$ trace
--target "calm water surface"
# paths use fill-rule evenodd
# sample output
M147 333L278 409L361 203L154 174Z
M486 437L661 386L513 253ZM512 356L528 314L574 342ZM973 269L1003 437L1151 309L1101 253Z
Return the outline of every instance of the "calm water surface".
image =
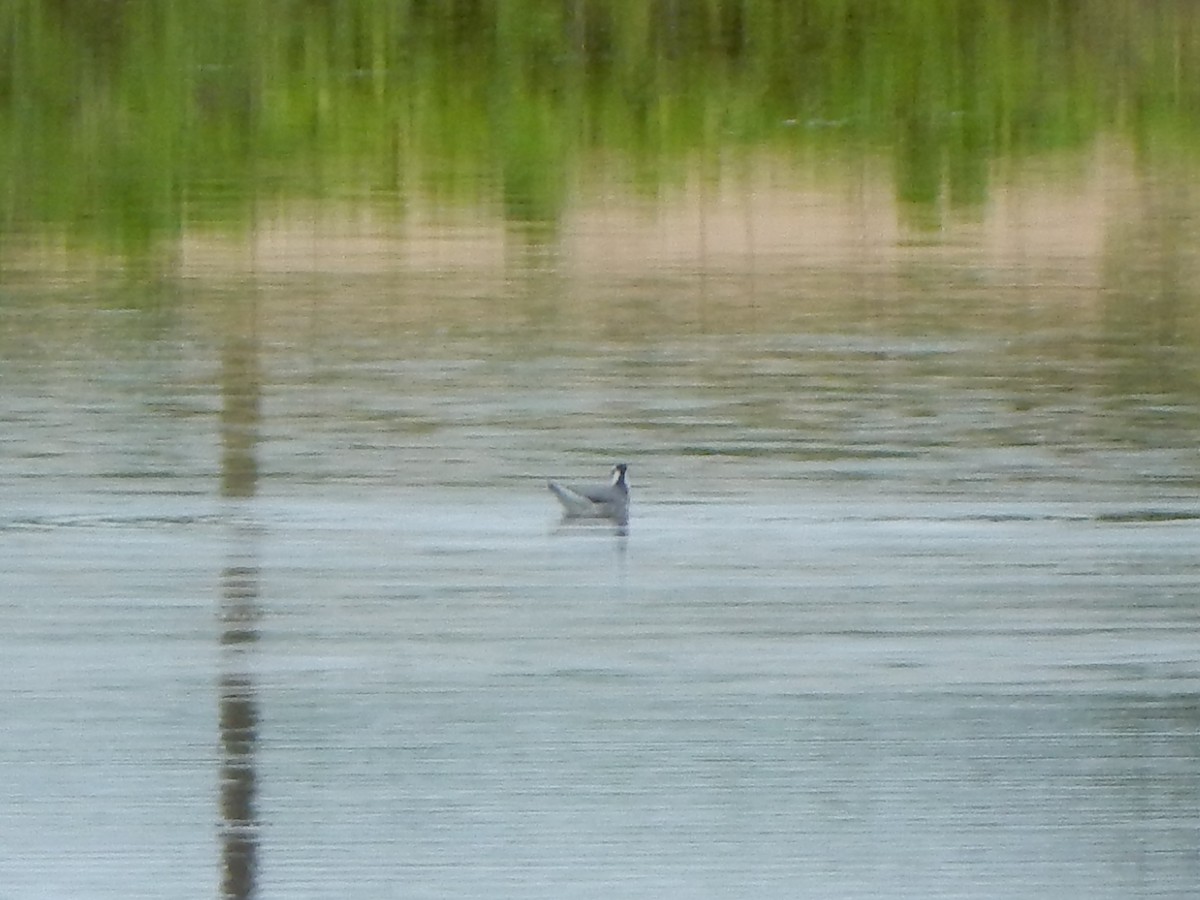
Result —
M700 286L674 269L636 283L592 282L583 307L541 269L526 282L399 277L192 286L150 310L80 291L6 300L0 378L0 656L4 662L0 876L6 897L861 897L1187 897L1200 882L1199 411L1195 354L1114 343L1093 316L977 285L966 291L938 276L903 295L906 313L836 314L837 299L799 315L778 298L806 296L792 275L757 274L756 306L727 321L718 278ZM598 478L615 459L628 460L636 499L630 529L560 524L545 477ZM423 303L452 306L451 326L431 330L414 310ZM488 295L509 295L504 314L478 311ZM872 284L856 275L834 291L844 297Z

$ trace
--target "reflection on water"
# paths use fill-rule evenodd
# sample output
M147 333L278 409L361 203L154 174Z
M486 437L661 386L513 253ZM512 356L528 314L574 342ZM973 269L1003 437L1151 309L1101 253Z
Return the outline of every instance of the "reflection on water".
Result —
M255 810L256 782L255 758L259 724L259 715L253 680L248 665L238 657L248 651L243 645L256 641L258 573L252 563L227 567L222 576L222 672L218 686L219 724L222 756L220 770L220 806L223 867L222 896L232 898L248 898L254 893L259 828ZM240 536L253 542L255 535L251 532Z
M246 522L238 513L236 504L256 496L258 479L257 444L261 423L262 383L257 304L253 293L228 300L219 380L221 395L221 497L232 504L228 528L229 560L222 573L220 612L221 667L218 696L222 757L220 807L223 866L222 897L241 900L255 895L259 826L255 805L258 778L256 767L259 715L253 672L253 657L259 638L259 528Z
M1188 896L1200 880L1194 833L1200 773L1196 736L1200 396L1190 282L1173 282L1179 300L1142 310L1134 289L1119 314L1154 326L1125 329L1088 259L991 260L987 243L859 247L863 267L792 255L680 257L668 215L656 251L641 255L622 224L598 242L622 262L606 274L582 225L552 249L516 248L496 266L459 266L460 232L431 230L429 258L289 276L265 263L252 279L201 267L169 316L49 292L1 306L0 655L9 665L9 688L0 699L9 802L0 820L6 887L14 896L185 896L219 887L223 896L484 896ZM562 522L544 479L587 480L616 460L630 460L634 492L630 527Z

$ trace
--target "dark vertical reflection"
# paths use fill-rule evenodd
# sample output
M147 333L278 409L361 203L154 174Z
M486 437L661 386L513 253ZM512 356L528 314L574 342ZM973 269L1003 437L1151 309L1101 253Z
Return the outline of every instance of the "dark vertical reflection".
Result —
M240 499L253 497L256 491L257 475L256 449L260 411L260 395L261 391L257 339L256 304L251 296L230 298L230 311L222 323L225 330L220 373L221 407L221 495L226 498Z
M222 593L220 613L221 666L219 700L219 723L221 746L220 796L222 863L221 891L224 898L250 898L255 892L258 826L255 808L256 778L255 759L258 725L258 711L251 668L253 650L258 638L258 529L244 511L230 513L228 562L222 574ZM255 301L250 294L234 298L223 323L223 348L220 373L221 409L221 495L229 501L251 499L256 493L257 472L256 449L260 412L261 379L259 367Z
M254 894L258 826L254 805L256 782L254 756L257 737L258 711L254 696L254 686L242 655L258 637L253 623L256 617L257 567L250 565L228 565L223 574L223 595L222 626L223 664L220 682L219 721L221 744L220 801L222 858L222 896L228 898L248 898Z

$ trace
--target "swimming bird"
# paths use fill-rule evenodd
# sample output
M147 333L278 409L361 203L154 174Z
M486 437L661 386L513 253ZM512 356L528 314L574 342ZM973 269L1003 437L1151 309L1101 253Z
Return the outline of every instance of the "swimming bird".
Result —
M550 480L547 485L564 507L564 518L606 518L623 525L627 523L629 503L629 487L626 480L627 464L621 463L613 467L609 484L579 485L564 485Z

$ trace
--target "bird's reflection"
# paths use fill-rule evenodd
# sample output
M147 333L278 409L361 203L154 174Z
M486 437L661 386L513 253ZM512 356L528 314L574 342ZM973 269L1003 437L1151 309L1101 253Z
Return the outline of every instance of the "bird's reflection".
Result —
M583 519L565 514L558 522L552 532L559 535L587 533L610 534L620 539L619 543L623 543L628 538L629 532L628 522L615 522L610 520L596 519Z
M600 519L583 519L568 514L563 516L552 531L556 536L587 534L593 534L599 537L610 535L613 539L613 545L623 574L628 544L630 529L627 521L619 522Z

